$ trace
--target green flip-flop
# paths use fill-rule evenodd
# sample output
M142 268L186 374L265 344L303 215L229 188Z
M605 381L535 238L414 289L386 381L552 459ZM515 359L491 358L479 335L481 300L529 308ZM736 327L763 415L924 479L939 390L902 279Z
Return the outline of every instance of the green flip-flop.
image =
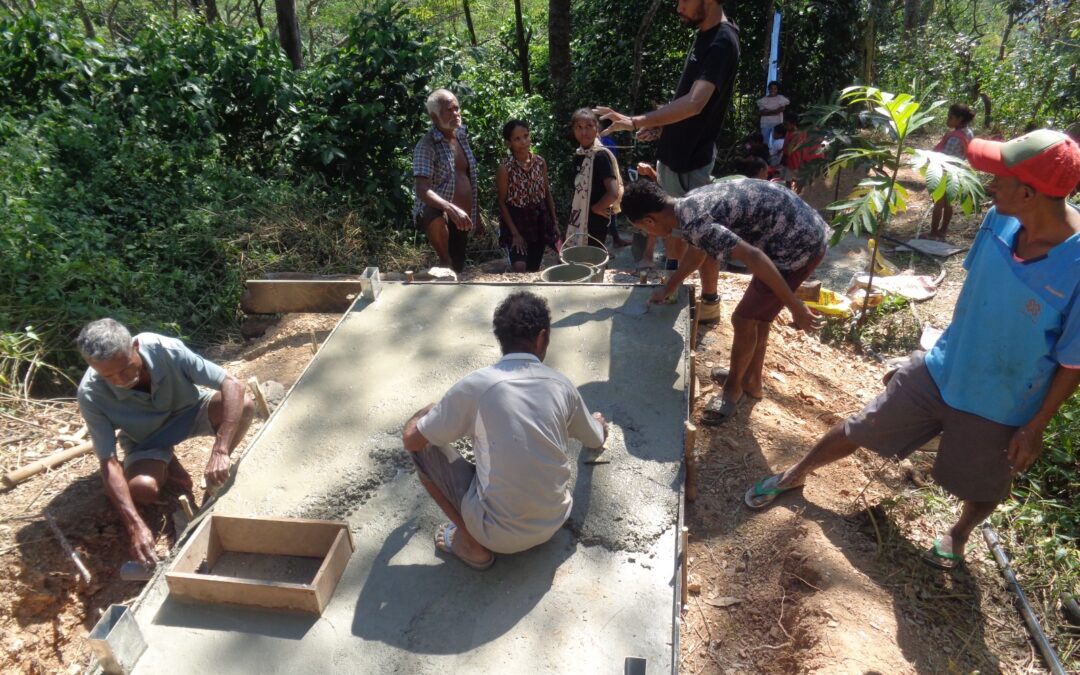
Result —
M953 570L963 564L964 560L964 556L942 550L940 547L941 539L936 539L931 547L923 553L922 560L929 565L944 570Z
M802 484L781 488L777 484L782 474L778 473L761 480L749 488L744 497L744 502L749 508L757 510L767 507L783 493L802 488Z

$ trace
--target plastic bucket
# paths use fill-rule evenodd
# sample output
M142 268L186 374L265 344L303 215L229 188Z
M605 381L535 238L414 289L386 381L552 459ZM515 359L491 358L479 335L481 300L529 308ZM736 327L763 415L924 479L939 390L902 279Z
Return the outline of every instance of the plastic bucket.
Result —
M540 277L543 282L570 283L587 283L594 277L596 270L590 266L572 263L567 263L550 267L542 271Z
M610 259L609 253L603 243L585 234L584 240L592 239L597 242L600 246L580 245L564 245L560 251L560 259L563 263L589 266L593 271L590 281L600 283L603 279L603 272ZM569 238L567 244L569 239L582 238L579 234Z

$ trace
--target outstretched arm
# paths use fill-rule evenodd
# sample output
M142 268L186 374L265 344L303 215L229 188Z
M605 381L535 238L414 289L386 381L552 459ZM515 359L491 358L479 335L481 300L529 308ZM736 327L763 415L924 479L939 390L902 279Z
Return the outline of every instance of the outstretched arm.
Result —
M771 260L763 251L740 240L731 253L731 258L745 264L754 276L761 279L792 313L795 324L799 329L808 331L821 327L822 319L814 316L802 301L796 297Z
M227 480L230 461L229 456L241 438L236 438L247 430L247 424L243 424L246 393L245 386L229 374L221 385L222 407L222 419L216 430L215 441L204 474L208 485L221 485Z
M152 534L139 514L134 504L123 468L115 455L100 461L101 472L106 496L116 509L130 536L130 555L143 565L157 562Z
M698 115L705 107L716 88L715 84L706 80L696 80L688 93L653 111L642 115L631 116L623 114L606 107L598 107L593 110L602 120L608 120L613 123L601 133L607 135L613 132L660 127Z

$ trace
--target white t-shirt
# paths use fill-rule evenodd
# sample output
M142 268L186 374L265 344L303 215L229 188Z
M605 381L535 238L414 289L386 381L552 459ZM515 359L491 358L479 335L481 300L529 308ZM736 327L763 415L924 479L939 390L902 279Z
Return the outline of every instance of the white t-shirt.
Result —
M603 442L603 427L591 415L578 390L565 376L542 364L536 355L512 352L492 366L475 371L456 383L436 406L416 424L419 431L430 443L445 448L462 437L472 436L477 476L459 508L469 532L484 546L498 553L516 553L547 541L559 529L571 513L572 499L569 483L571 473L567 451L570 437L581 441L585 447L599 447Z
M775 96L766 96L758 99L757 106L760 111L782 107L785 107L791 103L785 96L779 94ZM774 126L783 123L783 112L771 115L761 115L761 126L769 125Z

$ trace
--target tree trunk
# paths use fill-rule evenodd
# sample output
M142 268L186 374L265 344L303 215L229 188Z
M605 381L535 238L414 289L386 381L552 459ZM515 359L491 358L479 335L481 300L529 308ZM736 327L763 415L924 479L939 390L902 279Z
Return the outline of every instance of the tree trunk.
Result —
M463 6L467 27L471 42L474 47L478 45L477 39L471 14L469 0L463 0Z
M863 84L868 86L873 84L873 72L876 47L876 20L872 10L867 17L865 22L863 34L863 69L862 76Z
M523 89L526 94L531 94L531 86L529 72L529 57L528 42L525 35L521 4L521 0L514 0L517 43L517 54L522 80Z
M920 18L921 0L904 0L903 24L905 33L916 30L920 24Z
M75 0L76 9L83 24L87 37L93 40L96 36L95 28L82 0Z
M549 70L551 81L553 85L553 99L556 103L557 112L563 112L568 110L567 100L571 71L570 46L571 24L571 0L549 0L548 36L549 42Z
M265 25L262 11L262 7L265 0L252 0L255 18L259 28L265 30Z
M210 24L220 20L220 15L217 6L216 0L205 0L206 14L206 20L207 24Z
M292 64L295 71L303 68L303 59L300 30L297 17L295 0L275 0L275 7L277 16L279 37L282 47Z
M642 69L642 58L643 44L660 5L663 0L654 0L642 19L634 44L634 68L631 93L632 113L640 110L640 89Z

